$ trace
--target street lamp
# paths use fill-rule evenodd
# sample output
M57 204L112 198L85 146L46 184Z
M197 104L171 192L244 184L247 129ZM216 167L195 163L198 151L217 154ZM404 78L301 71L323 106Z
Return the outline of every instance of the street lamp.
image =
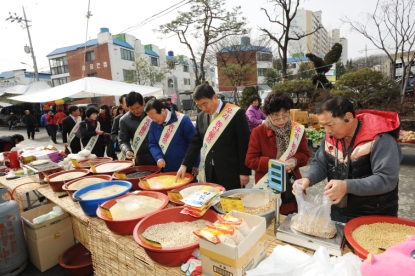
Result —
M33 61L33 69L34 67L36 81L39 81L39 78L37 66L36 59L34 55L34 52L31 39L28 22L30 22L30 20L27 20L25 12L24 7L21 8L23 8L24 20L22 17L18 17L16 13L13 14L9 12L9 17L4 20L8 21L10 18L11 22L17 21L15 22L18 23L23 23L26 25L22 28L26 28L27 30L29 41L30 47L30 51Z

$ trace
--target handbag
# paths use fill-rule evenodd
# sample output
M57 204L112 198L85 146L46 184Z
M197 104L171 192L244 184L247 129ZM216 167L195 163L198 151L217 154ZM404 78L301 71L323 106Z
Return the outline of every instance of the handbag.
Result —
M293 184L297 178L294 172L286 172L286 191L281 194L281 200L284 202L289 202L293 200L295 200L295 196L293 195L292 190Z

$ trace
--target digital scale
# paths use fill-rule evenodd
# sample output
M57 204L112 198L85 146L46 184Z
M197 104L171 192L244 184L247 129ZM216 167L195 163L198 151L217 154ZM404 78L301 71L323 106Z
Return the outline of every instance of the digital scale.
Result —
M342 256L342 251L345 243L344 232L344 228L345 224L340 222L333 221L336 227L337 233L333 238L329 239L317 237L305 234L295 230L291 229L290 225L292 217L296 214L289 214L286 218L281 225L277 228L276 238L282 241L314 250L317 250L320 246L324 246L328 251L330 255L338 256Z
M286 163L275 159L270 159L268 163L268 187L272 189L274 192L281 193L286 191L286 168L285 170Z

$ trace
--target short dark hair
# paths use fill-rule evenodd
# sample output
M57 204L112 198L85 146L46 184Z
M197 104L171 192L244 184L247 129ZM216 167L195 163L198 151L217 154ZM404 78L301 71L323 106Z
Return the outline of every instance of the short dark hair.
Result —
M93 113L99 114L99 111L96 107L92 106L90 107L88 107L86 111L86 114L85 114L88 119L92 114L95 114Z
M347 112L353 113L352 114L354 118L355 116L355 112L353 104L350 100L344 97L340 96L333 96L326 99L319 103L316 109L316 114L321 114L326 111L331 113L333 118L338 117L339 117L343 118Z
M126 100L127 107L133 106L134 104L138 102L141 105L143 105L143 97L140 93L133 91L132 91L127 95Z
M165 100L167 101L171 101L171 98L170 97Z
M15 134L11 136L11 137L14 143L15 139L16 140L19 142L25 141L24 140L24 136L23 136L19 134Z
M212 99L215 94L213 87L207 84L201 84L196 87L193 93L193 99L196 100L200 100L204 98L211 99Z
M126 98L127 96L127 94L124 94L120 96L119 100L119 104L123 104L123 98Z
M164 105L160 100L154 99L156 100L152 100L148 102L147 102L144 109L146 113L153 109L155 109L157 114L161 114L161 110L166 107Z
M76 111L80 108L79 107L75 105L71 105L73 106L70 106L68 110L69 114L72 114L72 112Z
M266 115L269 115L275 112L279 112L282 108L283 109L287 111L294 107L294 103L291 97L286 93L281 92L276 90L269 93L264 102L263 111Z
M251 104L255 101L260 99L259 98L258 95L254 94L253 96L252 94L249 100L249 104Z

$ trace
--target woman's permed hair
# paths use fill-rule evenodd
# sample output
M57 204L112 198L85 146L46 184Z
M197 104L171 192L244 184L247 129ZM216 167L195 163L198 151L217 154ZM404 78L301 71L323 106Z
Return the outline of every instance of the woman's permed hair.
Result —
M285 93L278 91L271 91L273 92L269 93L264 102L263 108L263 112L267 115L269 115L273 113L278 112L282 109L286 111L290 110L294 107L294 103L291 97L286 93Z

